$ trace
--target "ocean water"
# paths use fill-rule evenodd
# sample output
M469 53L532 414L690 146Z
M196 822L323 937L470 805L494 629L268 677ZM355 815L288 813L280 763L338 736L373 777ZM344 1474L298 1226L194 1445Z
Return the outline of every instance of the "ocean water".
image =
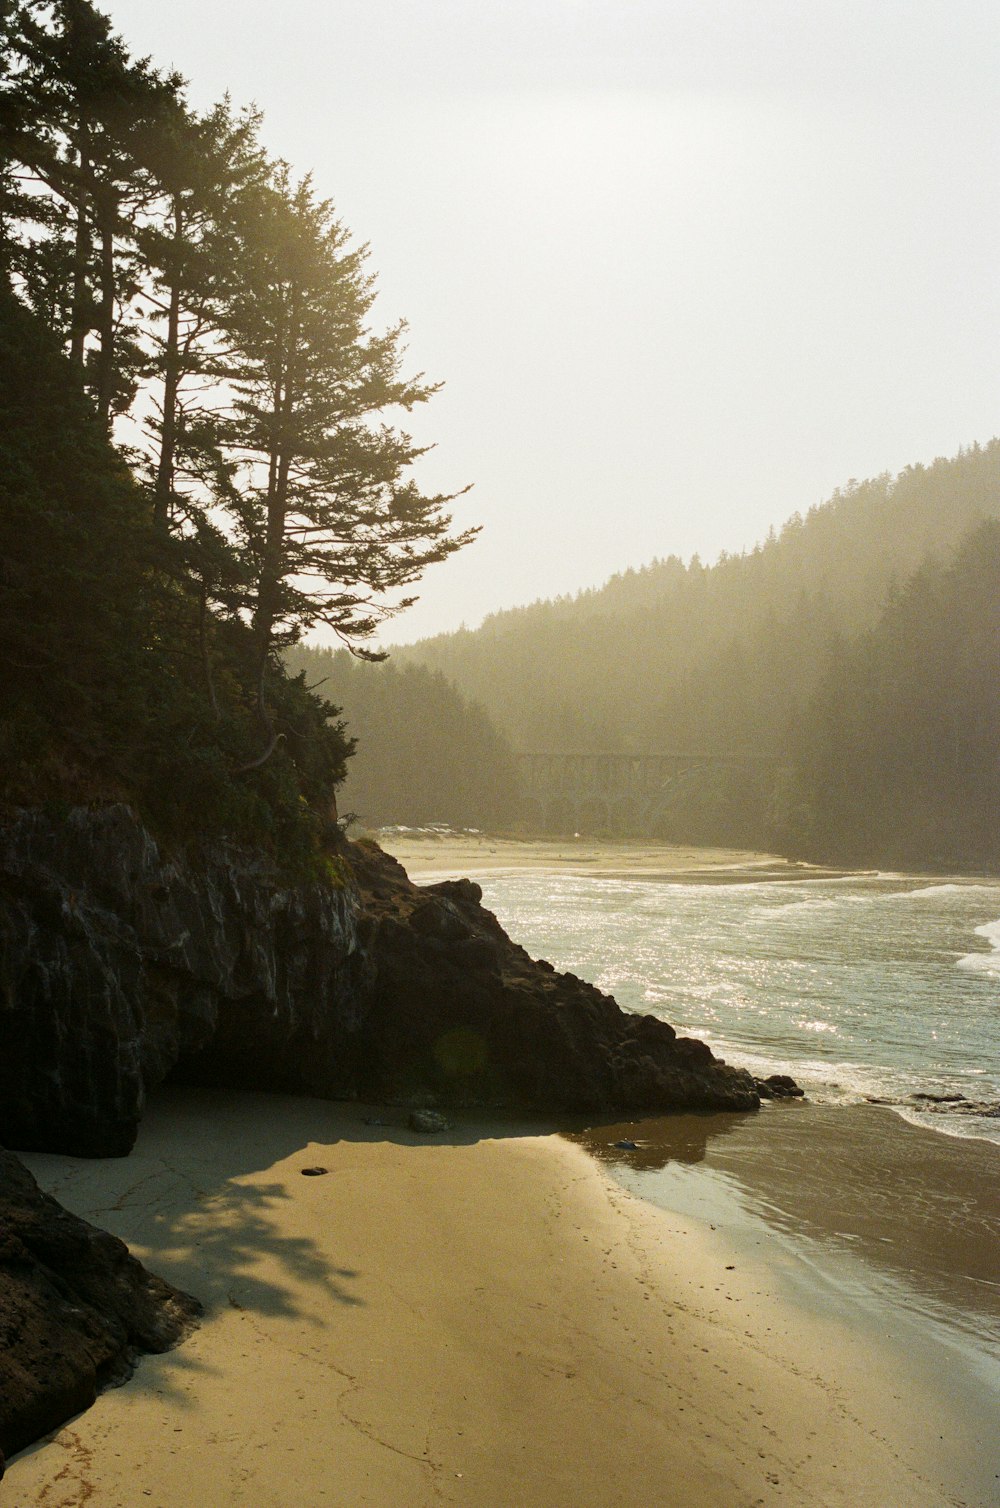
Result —
M628 1191L678 1217L696 1217L724 1234L734 1267L766 1262L767 1281L793 1305L838 1320L845 1333L879 1335L900 1368L949 1400L959 1424L948 1438L956 1495L942 1491L941 1500L1000 1505L1000 1233L996 1154L1000 1139L1000 883L879 875L832 879L682 883L648 877L621 879L519 871L480 877L486 903L526 949L601 986L627 1009L659 1015L685 1034L705 1039L719 1056L759 1074L788 1071L808 1092L810 1111L777 1104L758 1116L689 1116L592 1127L572 1134ZM893 1136L892 1112L936 1134L915 1138L901 1125ZM724 1291L725 1272L706 1285L709 1302ZM869 1099L891 1102L891 1109L868 1113ZM911 1098L962 1095L954 1102Z
M661 1016L683 1034L701 1037L724 1059L759 1074L792 1073L814 1101L832 1103L885 1099L903 1116L936 1131L1000 1142L1000 883L883 875L771 882L677 883L648 878L595 878L522 871L483 877L484 901L528 951L599 985L627 1009ZM964 1097L953 1102L913 1099L916 1095Z

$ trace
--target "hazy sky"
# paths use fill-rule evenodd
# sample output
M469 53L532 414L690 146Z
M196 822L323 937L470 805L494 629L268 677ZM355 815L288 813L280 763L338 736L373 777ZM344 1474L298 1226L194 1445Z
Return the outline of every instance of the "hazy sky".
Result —
M493 608L578 589L658 555L738 551L845 482L945 454L1000 431L1000 9L995 0L596 0L177 0L116 0L105 7L134 50L182 70L199 105L225 93L264 108L268 145L318 181L358 240L370 243L382 321L410 320L410 365L447 385L410 427L438 447L422 466L424 486L452 490L473 481L458 518L486 525L479 542L424 578L420 602L390 635L403 640L478 620Z

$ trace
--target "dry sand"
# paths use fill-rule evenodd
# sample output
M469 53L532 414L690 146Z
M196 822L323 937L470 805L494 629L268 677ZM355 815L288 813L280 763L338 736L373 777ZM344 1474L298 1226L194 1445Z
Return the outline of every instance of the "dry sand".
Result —
M203 1327L177 1352L143 1361L133 1381L8 1466L0 1500L14 1508L223 1508L318 1508L432 1508L742 1508L773 1503L894 1507L957 1502L946 1443L959 1427L941 1398L904 1373L891 1343L783 1300L776 1271L743 1250L738 1259L708 1222L651 1209L611 1182L583 1148L539 1129L468 1122L444 1138L420 1138L402 1128L402 1112L380 1112L393 1125L365 1125L362 1108L272 1096L172 1091L157 1099L130 1159L93 1163L36 1155L25 1158L41 1181L70 1207L120 1234L156 1270L204 1299Z
M791 862L778 856L746 850L710 848L624 840L616 841L584 838L526 839L471 834L449 830L386 828L372 834L383 849L399 859L410 875L419 881L461 876L476 877L525 869L551 870L566 874L591 877L640 878L699 882L833 877L844 872Z

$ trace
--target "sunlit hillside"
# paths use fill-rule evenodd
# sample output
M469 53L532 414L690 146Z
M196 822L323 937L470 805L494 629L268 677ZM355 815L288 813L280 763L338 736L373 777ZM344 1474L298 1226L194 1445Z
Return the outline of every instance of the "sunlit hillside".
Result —
M395 651L396 663L417 662L442 671L466 694L479 700L515 746L523 750L659 750L783 754L837 642L875 624L889 596L929 557L950 558L977 522L1000 515L1000 440L927 465L910 467L899 476L848 483L827 502L793 518L751 553L723 557L711 567L670 557L613 578L598 589L493 615L480 628L444 635Z

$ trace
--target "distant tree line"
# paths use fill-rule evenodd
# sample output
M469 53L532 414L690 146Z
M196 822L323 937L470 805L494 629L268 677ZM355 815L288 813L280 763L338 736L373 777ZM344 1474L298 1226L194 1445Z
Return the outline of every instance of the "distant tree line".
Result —
M776 758L784 773L768 780L738 767L682 782L664 798L659 836L685 841L751 844L851 862L982 866L1000 864L997 644L1000 633L1000 582L995 543L1000 504L1000 440L930 465L849 485L744 555L724 555L712 567L672 557L615 577L600 589L491 616L479 627L399 649L396 658L438 669L481 705L518 750L566 752L673 752L762 755Z
M346 652L299 645L288 652L288 666L339 706L364 755L352 762L338 797L342 816L354 815L363 826L444 824L495 831L515 824L521 808L516 761L508 743L479 706L466 700L442 674L418 665L370 664Z
M109 685L156 663L159 673L130 713L145 731L136 745L119 720L103 754L134 783L143 758L155 764L168 749L191 789L198 766L222 808L256 789L266 808L282 782L289 811L300 779L312 798L342 775L349 744L325 710L284 672L280 653L320 623L360 654L378 625L407 604L407 586L472 536L452 530L448 496L422 493L411 474L421 449L386 417L427 401L435 386L401 372L403 326L378 333L368 323L375 292L365 247L354 245L328 202L260 144L258 115L223 102L204 114L191 109L180 77L133 58L90 0L0 0L0 310L6 372L3 414L8 504L0 530L0 615L13 652L12 721L20 738L60 717L61 736L96 755L97 672L83 698L63 669L89 640Z
M776 815L785 843L848 863L999 870L1000 850L1000 521L991 518L966 535L952 559L930 559L900 588L891 592L876 626L832 648L799 728L790 782Z

